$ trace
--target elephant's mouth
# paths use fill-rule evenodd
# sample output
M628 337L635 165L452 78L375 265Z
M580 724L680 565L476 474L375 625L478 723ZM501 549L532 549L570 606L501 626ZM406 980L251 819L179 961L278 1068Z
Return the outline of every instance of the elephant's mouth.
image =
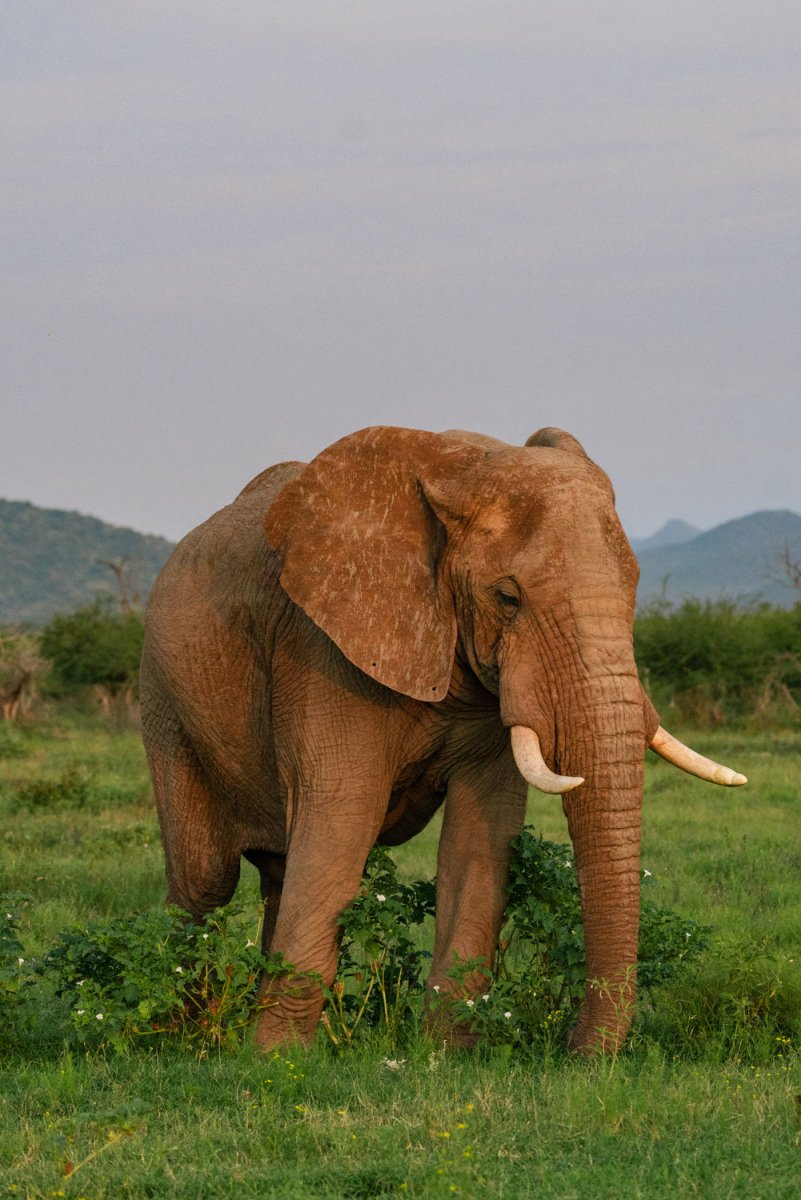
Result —
M526 781L539 790L549 794L564 794L584 783L584 777L559 775L549 769L543 757L538 736L533 730L524 726L519 725L511 727L511 745L516 765ZM745 776L694 751L659 726L649 742L650 747L662 758L688 773L706 781L726 786L739 786L748 782Z

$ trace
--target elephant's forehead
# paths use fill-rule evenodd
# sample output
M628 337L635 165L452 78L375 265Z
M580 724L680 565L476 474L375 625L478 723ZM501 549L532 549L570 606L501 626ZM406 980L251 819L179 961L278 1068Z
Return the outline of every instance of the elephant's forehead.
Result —
M513 451L493 456L484 462L476 473L473 494L475 519L490 531L498 533L552 523L556 525L585 521L593 514L614 512L614 500L608 480L593 463L561 451L545 451Z

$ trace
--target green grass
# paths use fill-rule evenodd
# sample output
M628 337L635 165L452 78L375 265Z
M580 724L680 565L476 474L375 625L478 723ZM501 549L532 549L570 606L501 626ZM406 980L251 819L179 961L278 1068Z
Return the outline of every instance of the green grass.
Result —
M696 747L746 772L751 783L744 789L711 788L654 760L648 762L642 862L655 876L652 898L716 929L715 944L698 978L655 996L630 1047L613 1060L576 1062L559 1051L525 1061L497 1051L450 1055L421 1036L397 1048L374 1036L338 1058L322 1038L312 1050L257 1059L249 1049L199 1058L179 1048L117 1056L66 1048L57 1012L40 1012L38 1026L6 1050L0 1069L0 1197L175 1197L553 1197L796 1197L801 1147L801 1041L799 965L785 962L801 952L801 833L798 735L703 733L692 735ZM66 717L23 734L24 752L0 759L0 890L18 889L32 895L21 934L32 954L46 949L69 921L120 915L161 905L164 889L161 855L141 748L134 733ZM715 998L730 988L733 962L771 991L770 963L781 966L775 1003L785 1003L793 1032L783 1037L744 1018L740 1039L712 1036L694 1044L689 1034ZM19 791L34 780L59 780L72 769L84 772L87 782L82 807L19 804ZM403 876L412 879L434 871L437 828L396 852ZM547 837L567 840L559 800L539 795L531 800L529 818ZM244 866L242 888L256 895L256 871Z

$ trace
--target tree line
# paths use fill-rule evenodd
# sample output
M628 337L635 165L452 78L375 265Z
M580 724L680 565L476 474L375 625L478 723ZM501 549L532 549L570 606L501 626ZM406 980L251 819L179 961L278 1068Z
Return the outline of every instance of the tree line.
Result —
M706 601L687 599L681 605L653 602L635 620L635 654L643 683L660 711L668 713L670 719L705 726L749 724L801 725L801 603L788 610L764 606L743 608L728 600ZM143 637L143 613L123 591L117 602L107 596L70 613L57 615L40 632L0 630L0 716L5 720L34 719L40 701L90 696L104 710L135 714L139 663Z

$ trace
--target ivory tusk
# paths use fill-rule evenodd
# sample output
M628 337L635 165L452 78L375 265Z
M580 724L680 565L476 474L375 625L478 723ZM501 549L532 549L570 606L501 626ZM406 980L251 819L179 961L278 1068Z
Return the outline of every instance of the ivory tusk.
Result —
M660 726L650 743L650 748L667 761L679 768L704 780L726 786L739 786L746 783L747 779L744 775L699 754L685 745Z
M529 784L541 791L550 794L563 794L577 787L585 781L582 777L570 777L558 775L550 771L543 758L538 737L534 731L527 727L515 726L511 728L511 745L515 762L520 772Z

